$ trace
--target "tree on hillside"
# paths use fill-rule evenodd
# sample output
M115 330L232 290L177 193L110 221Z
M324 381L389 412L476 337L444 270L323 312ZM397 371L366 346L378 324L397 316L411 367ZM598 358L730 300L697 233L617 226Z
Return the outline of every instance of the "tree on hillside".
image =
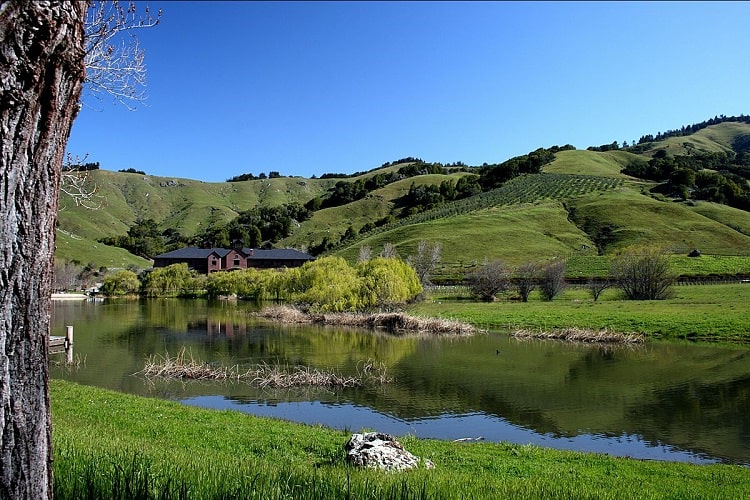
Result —
M633 300L656 300L669 298L675 277L671 271L667 255L664 250L656 247L629 247L614 257L611 263L610 272L611 277L623 291L627 298Z
M415 269L423 287L431 284L430 277L441 260L441 247L440 243L430 243L422 239L418 245L416 253L408 257L407 262Z
M386 242L380 254L381 257L391 258L392 257L398 257L398 253L396 248L394 244L389 242Z
M510 272L506 265L500 261L485 261L484 264L478 267L466 275L466 281L473 294L482 300L488 302L494 301L497 294L508 289L510 282Z
M538 278L539 268L536 263L531 262L523 264L516 269L514 280L515 288L523 302L527 302L530 294L538 285Z
M586 286L594 301L596 302L601 295L606 289L610 287L612 283L609 279L600 279L592 278L588 280L588 281Z
M364 262L372 259L372 252L371 247L367 246L368 245L364 245L359 248L358 258L358 262Z
M65 146L76 114L85 76L84 24L87 2L29 2L10 0L0 6L0 127L0 139L0 498L52 498L52 463L48 381L48 339L50 328L51 289L55 239L55 226Z
M557 260L546 265L540 270L539 277L539 288L540 294L543 300L550 301L564 289L566 284L565 279L565 274L567 266L564 260Z

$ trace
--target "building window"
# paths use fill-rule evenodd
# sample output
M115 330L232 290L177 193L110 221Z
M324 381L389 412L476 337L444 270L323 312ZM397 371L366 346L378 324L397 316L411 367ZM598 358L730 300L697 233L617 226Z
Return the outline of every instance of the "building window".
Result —
M240 260L239 258L235 258L233 262L234 263L234 267L240 267Z
M217 261L214 257L211 262L212 266L216 266L217 265Z

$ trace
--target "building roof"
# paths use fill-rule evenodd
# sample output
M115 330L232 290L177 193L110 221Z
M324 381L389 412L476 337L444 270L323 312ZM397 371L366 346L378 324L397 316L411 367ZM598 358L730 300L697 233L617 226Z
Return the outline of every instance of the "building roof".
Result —
M179 259L203 259L207 258L212 254L216 254L219 258L226 256L230 251L230 250L219 248L205 249L194 247L187 247L179 249L173 251L158 255L154 258Z
M251 260L314 260L313 256L303 252L293 249L257 249L243 248L242 251Z
M240 251L251 260L313 260L314 257L306 253L291 249L256 249L244 248ZM227 255L232 250L220 248L205 249L194 247L186 247L162 254L156 256L155 259L203 259L208 258L211 254L215 254L221 258Z

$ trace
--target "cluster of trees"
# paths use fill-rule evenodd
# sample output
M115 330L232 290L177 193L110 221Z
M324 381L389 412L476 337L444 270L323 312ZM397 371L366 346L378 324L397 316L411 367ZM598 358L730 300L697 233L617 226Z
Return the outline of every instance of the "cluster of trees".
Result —
M118 170L118 172L125 173L131 173L135 174L146 175L145 171L139 170L137 170L133 168L127 168L129 169L124 169Z
M251 173L247 173L241 174L237 176L232 177L226 180L226 182L236 182L252 180L261 180L279 178L284 177L277 171L270 171L267 176L265 173L261 173L257 176Z
M53 291L59 291L80 290L91 287L107 273L107 267L96 267L93 263L89 263L84 266L80 261L73 260L62 263L55 262L53 273Z
M158 228L158 224L152 219L138 219L134 223L128 230L127 234L123 236L104 237L97 240L101 243L126 249L131 253L148 259L167 251L169 238L176 233L179 241L180 235L174 230L162 231Z
M517 156L499 164L484 164L479 168L480 184L485 191L499 187L509 180L523 174L535 173L539 173L543 166L552 162L557 152L576 149L573 145L558 146L556 145L549 148L539 148L525 155Z
M675 277L671 271L666 251L655 247L630 247L613 256L610 262L610 272L608 278L588 280L587 288L595 302L603 291L611 287L618 287L626 298L632 300L657 300L670 298ZM562 260L554 260L545 264L532 262L523 264L514 269L499 261L486 261L466 275L465 282L476 297L484 301L494 301L498 295L512 290L516 292L521 301L526 302L533 291L537 289L542 300L551 301L565 289L567 285L565 278L567 264Z
M555 260L550 263L542 264L533 262L525 263L513 269L501 261L495 260L486 262L465 275L465 282L476 297L484 301L494 301L499 294L512 290L516 292L521 301L527 302L531 293L538 289L543 300L550 301L565 289L566 284L565 280L566 264L563 260Z
M136 255L149 259L162 253L192 245L202 248L258 248L270 245L291 234L294 221L303 221L310 217L310 212L298 202L274 207L258 207L242 212L228 223L207 224L201 231L192 237L186 237L174 228L160 229L154 219L138 219L128 230L127 235L99 238L99 242L109 245L121 247Z
M434 184L428 185L415 185L413 182L408 193L396 200L396 206L402 206L403 208L400 216L405 217L437 207L445 203L469 197L482 192L482 188L479 182L480 175L467 175L460 178L456 181L448 180L443 181L438 185Z
M658 150L648 162L634 162L623 169L623 173L637 177L663 182L655 191L688 199L705 200L725 204L745 210L750 210L750 186L747 181L750 177L750 152L708 152L692 151L687 155L671 155L665 150Z
M599 146L591 146L586 149L589 151L604 152L608 151L619 150L620 149L620 145L617 141L613 141L612 143ZM627 148L628 146L627 140L622 142L622 148Z
M302 222L310 217L310 211L299 203L290 203L273 207L261 206L242 212L228 223L209 224L200 232L190 239L190 244L203 248L221 247L226 248L257 248L275 243L290 235L295 221Z
M100 162L88 162L86 163L70 163L63 165L62 170L65 171L69 171L84 172L89 171L96 170L100 169Z
M192 296L204 293L210 297L233 295L243 299L266 300L284 300L301 306L311 311L328 312L378 310L390 309L414 300L422 291L421 283L414 268L399 258L378 257L360 262L352 267L341 257L326 257L307 263L299 268L279 270L262 270L250 269L227 272L217 272L205 277L189 270L186 264L176 264L144 273L140 278L133 271L121 270L105 278L101 291L110 296L140 294L150 297L159 296Z
M312 211L344 205L363 198L372 191L379 189L389 184L406 178L433 173L445 173L444 166L438 163L427 163L420 161L406 165L395 172L379 173L364 179L359 179L353 182L345 181L338 181L324 196L314 198L307 202L305 207Z
M720 115L708 120L699 123L683 126L679 129L669 130L665 132L659 132L655 135L651 134L644 135L636 142L639 145L663 140L670 137L679 137L693 134L709 126L727 122L731 122L750 123L750 116L742 114L738 116L730 116Z

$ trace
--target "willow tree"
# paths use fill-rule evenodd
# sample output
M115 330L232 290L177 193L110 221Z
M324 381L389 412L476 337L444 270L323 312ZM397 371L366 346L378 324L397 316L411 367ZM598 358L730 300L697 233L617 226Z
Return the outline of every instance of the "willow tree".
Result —
M55 228L63 158L71 127L79 108L79 100L85 76L85 57L84 30L87 2L30 2L23 0L8 0L0 3L0 452L0 498L50 498L52 494L52 457L48 383L48 337L50 330L51 288L54 252Z

